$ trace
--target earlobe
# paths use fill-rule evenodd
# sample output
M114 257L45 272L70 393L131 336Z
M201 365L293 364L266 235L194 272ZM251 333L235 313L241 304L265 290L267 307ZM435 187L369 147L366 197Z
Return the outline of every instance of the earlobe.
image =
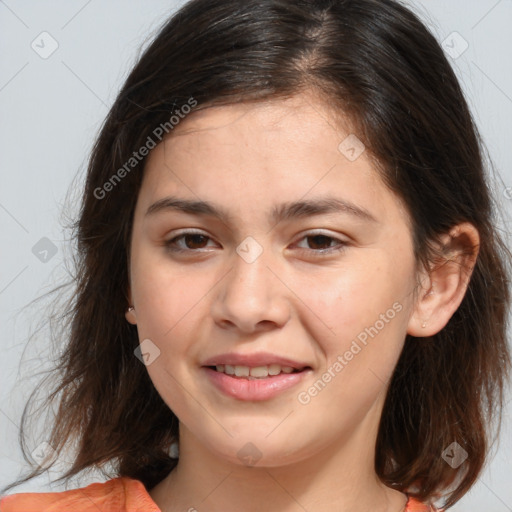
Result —
M136 325L137 323L135 311L132 301L131 286L128 286L128 290L125 298L126 298L128 305L128 306L125 312L125 317L128 322L133 325Z
M428 285L421 290L416 301L413 313L409 320L407 333L415 337L426 337L435 335L444 328L461 303L465 295L478 254L479 244L479 235L477 230L471 223L463 223L454 227L449 234L443 236L440 241L442 245L444 254L441 261L430 270L428 276Z
M432 328L431 317L435 308L435 294L435 284L431 281L432 277L428 276L427 282L428 282L427 286L422 286L415 305L413 313L409 320L407 333L415 337L425 337L433 335Z
M127 309L125 313L125 317L128 322L133 325L136 325L137 323L136 319L135 308L134 307L130 305Z

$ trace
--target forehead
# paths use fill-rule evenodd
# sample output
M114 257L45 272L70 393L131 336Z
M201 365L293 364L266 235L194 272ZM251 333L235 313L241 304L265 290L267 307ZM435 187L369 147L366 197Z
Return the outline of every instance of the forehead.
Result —
M264 101L205 107L193 112L178 124L168 138L169 145L193 146L204 149L203 145L215 144L220 142L228 145L229 141L244 142L243 146L236 146L237 151L249 151L256 148L257 144L265 141L267 145L258 148L257 154L263 157L270 153L275 157L286 152L295 145L302 147L309 153L323 152L328 149L337 155L339 142L352 133L348 118L339 115L338 111L329 107L312 93L304 93L285 99L270 99Z
M292 98L209 107L191 113L177 125L169 136L153 150L147 161L142 192L154 201L166 195L180 193L197 198L209 198L216 202L229 203L254 210L258 205L265 209L271 203L335 192L364 207L368 205L377 217L382 217L390 207L400 208L396 197L385 186L371 159L356 135L350 132L349 123L337 122L331 110L323 103L308 95L299 95Z

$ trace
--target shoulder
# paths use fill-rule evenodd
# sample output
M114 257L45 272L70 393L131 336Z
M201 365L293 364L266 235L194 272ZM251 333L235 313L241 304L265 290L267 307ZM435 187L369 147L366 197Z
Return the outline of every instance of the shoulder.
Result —
M67 512L71 511L94 512L161 512L153 501L141 481L125 477L119 477L103 483L94 483L82 488L59 492L39 493L23 493L8 495L0 499L0 512Z
M431 505L426 504L422 503L411 496L409 496L408 499L406 509L404 512L444 512L443 509L438 509Z

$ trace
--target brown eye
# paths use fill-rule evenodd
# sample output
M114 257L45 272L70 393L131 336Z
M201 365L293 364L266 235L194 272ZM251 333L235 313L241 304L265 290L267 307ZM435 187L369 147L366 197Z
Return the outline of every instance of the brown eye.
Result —
M348 244L347 242L323 233L312 233L304 236L297 245L301 251L305 251L313 255L324 256L332 255L333 253L343 251ZM300 244L304 241L306 242L306 246Z
M206 248L209 240L211 240L210 237L200 233L190 232L185 232L165 242L165 245L169 250L178 252L181 251L193 251Z
M192 249L203 248L204 245L208 238L206 236L198 234L188 234L186 235L182 235L184 240L187 247L187 248Z
M305 237L308 241L311 249L325 249L329 248L332 240L336 240L334 238L324 235L310 235ZM312 245L311 243L312 240Z

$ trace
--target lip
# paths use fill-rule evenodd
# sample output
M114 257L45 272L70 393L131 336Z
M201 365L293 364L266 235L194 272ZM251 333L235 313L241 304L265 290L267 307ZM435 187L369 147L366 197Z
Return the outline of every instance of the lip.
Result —
M280 356L265 352L257 352L259 353L247 354L225 353L209 358L201 364L205 367L210 366L224 365L256 367L261 366L267 366L273 364L278 364L281 366L288 366L298 370L303 369L307 367L311 368L311 364L299 362Z
M286 374L282 373L276 376L272 376L262 379L249 380L248 378L231 376L208 367L201 368L206 374L212 384L219 390L225 394L239 400L248 401L260 401L267 400L297 385L308 375L313 371L311 368L295 373Z

